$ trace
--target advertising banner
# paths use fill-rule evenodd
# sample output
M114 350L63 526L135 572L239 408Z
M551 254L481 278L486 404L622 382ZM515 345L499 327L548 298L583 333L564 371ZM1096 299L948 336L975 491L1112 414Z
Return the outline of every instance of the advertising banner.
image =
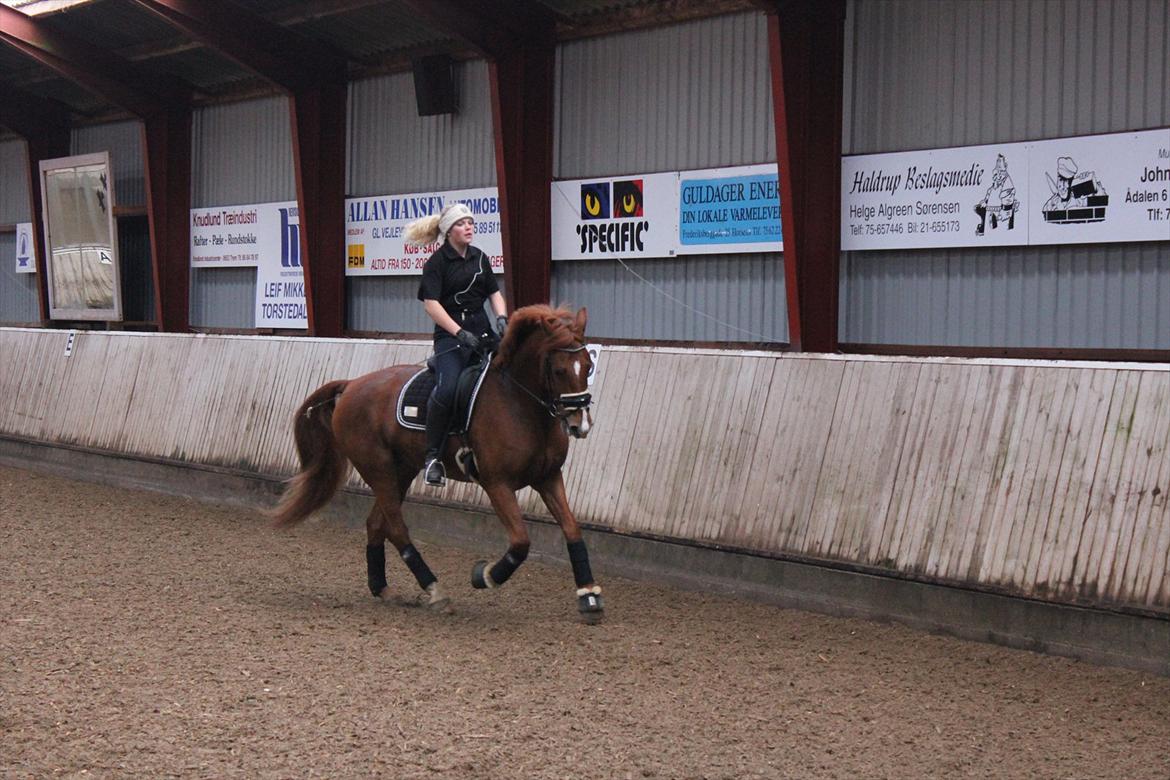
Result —
M36 273L35 245L33 241L33 223L17 223L15 236L16 240L15 269L16 273Z
M224 267L249 267L258 265L261 253L278 252L281 233L281 215L278 209L297 207L294 201L285 203L257 204L195 209L191 209L191 266L195 268Z
M777 167L773 164L681 172L679 187L679 254L763 252L782 251L781 219Z
M665 257L674 256L678 248L678 172L662 173L553 182L551 187L552 239L552 260L612 258Z
M1170 240L1170 129L1144 132L1090 136L1043 141L844 157L842 163L842 208L841 241L843 251Z
M1031 210L1030 244L1093 243L1170 240L1170 129L1147 132L1073 138L1031 143L1031 189L1036 194Z
M295 202L276 204L267 204L259 210L263 216L262 224L269 228L274 222L279 232L274 238L268 229L263 233L264 239L257 266L255 328L308 328L307 311L299 234L299 211Z
M842 159L842 250L955 247L986 245L1022 245L1027 243L1027 220L1021 212L1027 200L1028 166L1025 144L996 145L848 157Z
M196 209L191 210L191 266L195 268L256 267L255 327L303 329L308 327L299 235L299 213L296 201Z
M417 218L439 213L448 202L461 202L467 205L475 218L475 235L473 243L489 257L494 271L503 273L502 231L498 189L493 187L471 189L355 198L346 199L346 276L382 275L421 275L423 266L437 248L437 244L420 247L409 246L404 239L405 228Z

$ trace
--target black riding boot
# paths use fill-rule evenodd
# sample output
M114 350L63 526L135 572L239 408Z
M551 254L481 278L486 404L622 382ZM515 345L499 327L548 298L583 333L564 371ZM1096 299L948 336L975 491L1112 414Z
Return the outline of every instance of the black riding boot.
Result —
M427 485L440 486L445 485L445 471L442 460L444 447L448 432L451 413L450 407L438 401L432 396L428 402L426 429L426 436L427 448L424 460L424 479Z

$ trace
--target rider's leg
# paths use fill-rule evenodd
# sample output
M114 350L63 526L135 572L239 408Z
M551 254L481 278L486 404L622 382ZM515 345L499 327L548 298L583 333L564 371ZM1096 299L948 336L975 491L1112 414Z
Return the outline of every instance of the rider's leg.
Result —
M466 362L463 350L458 348L454 337L438 337L435 343L436 355L434 359L436 383L428 402L426 438L426 454L424 458L424 478L427 484L437 486L445 485L445 471L443 465L443 450L447 439L458 377Z

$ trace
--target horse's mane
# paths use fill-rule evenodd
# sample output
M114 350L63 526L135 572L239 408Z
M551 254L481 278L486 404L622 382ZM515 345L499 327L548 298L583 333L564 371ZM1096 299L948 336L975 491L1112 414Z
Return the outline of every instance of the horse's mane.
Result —
M570 347L583 338L584 333L578 333L575 328L575 315L565 306L554 308L544 304L535 304L518 309L512 315L494 362L500 367L509 365L528 338L534 334L543 333L546 341L542 349L562 349Z

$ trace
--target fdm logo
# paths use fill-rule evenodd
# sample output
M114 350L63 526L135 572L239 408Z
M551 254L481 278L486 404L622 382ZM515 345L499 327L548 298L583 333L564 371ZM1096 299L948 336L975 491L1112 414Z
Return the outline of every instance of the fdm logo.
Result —
M643 179L622 180L584 183L580 185L581 203L581 223L575 227L580 243L579 250L582 255L607 254L642 254L645 250L644 234L650 229L650 224L644 217Z
M280 208L281 222L281 267L297 268L301 267L299 235L299 214L297 208Z
M347 267L351 269L365 269L365 248L364 244L349 244L347 247Z

